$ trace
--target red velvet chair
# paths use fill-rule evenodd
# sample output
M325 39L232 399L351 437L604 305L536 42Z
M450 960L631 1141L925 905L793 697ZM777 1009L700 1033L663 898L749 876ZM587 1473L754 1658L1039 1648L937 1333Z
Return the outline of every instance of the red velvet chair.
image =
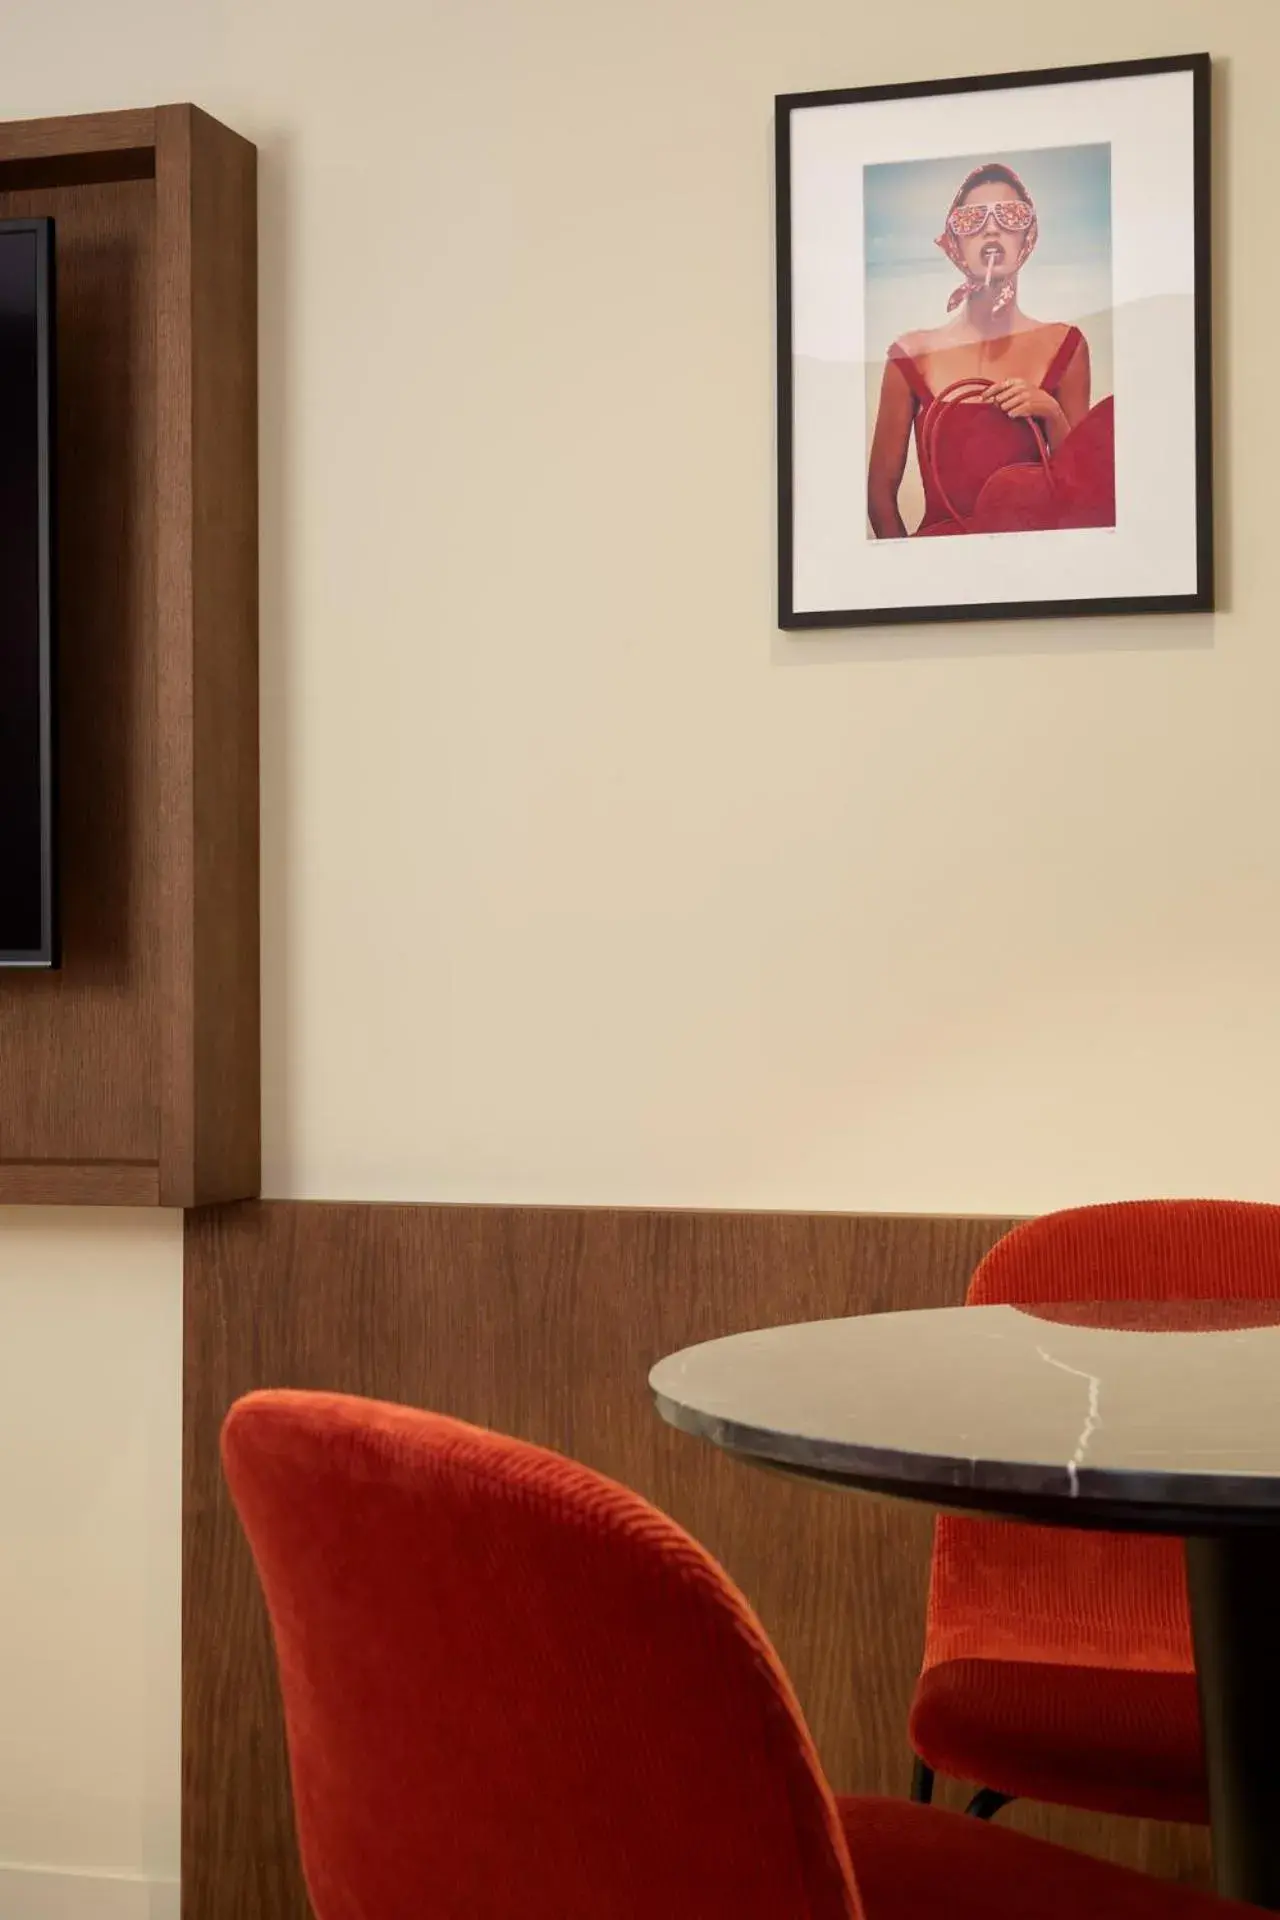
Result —
M431 1414L327 1395L271 1392L240 1401L226 1421L223 1453L230 1487L253 1548L275 1631L302 1857L317 1920L804 1920L1225 1920L1254 1912L1018 1836L903 1801L835 1801L793 1695L761 1626L721 1570L689 1536L637 1496L560 1456Z
M985 1785L970 1810L988 1814L1009 1798L1022 1796L1099 1811L1192 1822L1209 1817L1181 1543L1175 1540L1059 1530L946 1515L937 1521L923 1667L911 1711L910 1736L918 1761L913 1793L927 1800L934 1770ZM977 1267L967 1304L1280 1298L1280 1207L1220 1201L1145 1201L1070 1210L1028 1222L1007 1235Z

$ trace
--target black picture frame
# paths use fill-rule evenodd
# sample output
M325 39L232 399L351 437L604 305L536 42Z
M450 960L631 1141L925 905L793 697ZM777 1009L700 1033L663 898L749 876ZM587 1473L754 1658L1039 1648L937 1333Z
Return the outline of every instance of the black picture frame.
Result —
M35 646L37 651L40 904L40 938L36 945L23 948L0 947L0 969L56 969L61 963L60 887L59 883L56 562L56 349L55 222L50 216L0 220L0 235L30 234L34 240L35 344L36 388L37 603Z
M888 625L1168 613L1208 613L1214 609L1214 570L1211 213L1211 55L1200 53L1109 63L781 95L775 100L777 435L777 622L784 632ZM1194 249L1195 588L1191 592L965 603L796 610L794 603L795 437L793 331L792 132L794 116L814 108L1171 74L1188 73L1192 79L1192 157Z

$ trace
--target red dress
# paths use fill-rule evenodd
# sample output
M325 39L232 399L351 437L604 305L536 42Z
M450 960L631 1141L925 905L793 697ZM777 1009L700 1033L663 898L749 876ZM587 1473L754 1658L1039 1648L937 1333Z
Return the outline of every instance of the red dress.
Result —
M932 392L916 360L895 343L888 357L898 365L915 399L914 430L925 495L925 512L916 535L1027 531L1115 524L1113 400L1109 397L1090 411L1050 457L1031 422L1009 418L997 407L972 403L981 383L968 383L969 402L950 403ZM1054 398L1083 337L1078 326L1069 326L1040 384Z

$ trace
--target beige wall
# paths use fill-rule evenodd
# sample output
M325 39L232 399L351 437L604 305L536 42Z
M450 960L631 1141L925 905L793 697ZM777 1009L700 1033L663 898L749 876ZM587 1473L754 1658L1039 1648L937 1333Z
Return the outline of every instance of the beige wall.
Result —
M5 118L191 96L262 144L266 1137L268 1191L301 1195L1014 1211L1146 1189L1272 1195L1280 1057L1280 763L1272 739L1280 690L1270 478L1278 401L1269 373L1280 269L1268 235L1280 29L1272 0L1099 0L1006 10L989 45L951 0L900 8L823 0L128 0L48 0L9 11L0 103ZM1214 620L1166 619L785 639L772 628L771 95L780 90L1201 49L1221 56L1219 334L1225 611ZM173 1522L167 1471L136 1448L120 1454L107 1534L66 1534L59 1578L83 1578L81 1604L47 1616L46 1659L69 1651L64 1693L24 1693L24 1720L0 1748L0 1855L44 1845L57 1779L42 1810L23 1800L23 1732L89 1751L65 1763L60 1860L119 1866L151 1789L133 1769L114 1842L69 1783L112 1751L78 1684L108 1639L135 1646L155 1598L125 1577ZM42 1222L0 1235L0 1286L16 1275L11 1363L52 1401L83 1330L64 1295L103 1317L101 1352L148 1373L163 1448L177 1370L177 1242L141 1222ZM70 1408L61 1444L87 1478L103 1468L93 1396ZM131 1667L111 1682L140 1753L156 1697ZM38 1462L4 1501L66 1510L66 1477ZM10 1582L10 1602L38 1640L42 1610ZM54 1284L30 1298L21 1276L37 1259Z
M172 1214L0 1208L0 1771L0 1911L7 1920L158 1920L169 1914L147 1885L176 1881L179 1643L181 1220ZM42 1869L86 1878L65 1881Z
M774 89L928 74L983 62L965 10L927 0L913 14L833 0L504 3L346 8L245 10L240 67L211 99L265 144L268 612L267 1188L310 1195L1017 1211L1136 1191L1273 1193L1280 1054L1280 764L1272 748L1280 663L1269 585L1270 346L1278 287L1274 250L1247 242L1265 227L1279 26L1267 1L1110 0L1003 18L998 56L1013 66L1212 47L1225 59L1223 412L1249 424L1223 441L1226 610L1220 617L784 639L772 629L770 105Z
M1280 1075L1280 763L1272 747L1280 668L1268 565L1275 252L1247 239L1265 228L1280 26L1272 6L1129 0L1003 15L998 55L1012 66L1212 46L1226 61L1222 412L1249 425L1223 438L1227 609L1220 617L784 639L772 629L770 104L775 88L886 79L982 64L969 14L946 1L902 11L833 0L519 4L323 9L302 43L277 5L220 102L267 144L268 537L275 586L268 684L268 1188L302 1194L1005 1211L1145 1190L1273 1194Z

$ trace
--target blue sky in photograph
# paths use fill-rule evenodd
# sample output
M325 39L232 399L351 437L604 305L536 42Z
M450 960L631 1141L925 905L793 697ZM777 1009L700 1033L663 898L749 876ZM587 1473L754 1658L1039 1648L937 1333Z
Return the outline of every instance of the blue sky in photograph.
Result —
M906 271L913 273L932 265L954 276L954 270L934 245L958 186L970 170L986 162L1002 162L1018 172L1036 205L1040 228L1037 259L1043 265L1111 266L1111 149L1108 143L1013 151L991 150L980 154L869 165L864 168L864 226L867 276Z

